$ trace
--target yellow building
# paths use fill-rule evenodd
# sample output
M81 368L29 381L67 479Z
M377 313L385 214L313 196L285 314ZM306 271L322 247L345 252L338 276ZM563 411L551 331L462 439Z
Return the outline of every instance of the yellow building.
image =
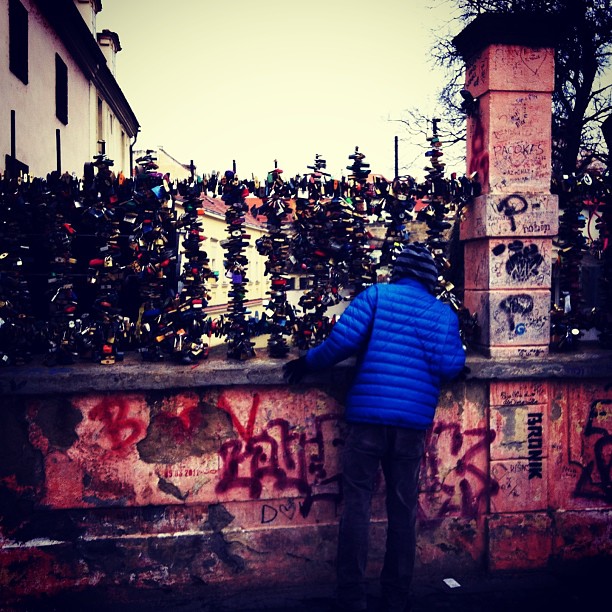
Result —
M207 238L204 242L203 248L207 253L211 270L215 273L217 279L207 284L210 290L211 297L207 311L213 316L227 312L228 300L228 292L231 283L226 276L224 264L225 252L221 244L228 236L225 218L226 206L222 199L202 195L201 199L204 212L202 227ZM255 241L260 237L266 234L267 230L265 223L260 219L247 214L244 226L250 236L248 240L249 244L245 249L245 255L249 261L247 273L247 295L246 304L253 313L257 312L261 314L264 310L267 299L266 293L269 289L269 280L265 273L265 257L259 254L255 246ZM251 203L251 199L247 199L247 204ZM261 200L255 199L260 204Z

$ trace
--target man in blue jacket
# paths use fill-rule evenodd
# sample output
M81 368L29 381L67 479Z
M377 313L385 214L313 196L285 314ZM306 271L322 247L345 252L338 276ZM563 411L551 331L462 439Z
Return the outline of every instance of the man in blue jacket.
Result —
M306 372L328 368L353 355L357 356L356 376L347 396L345 410L348 432L342 457L344 506L340 522L337 564L338 604L344 610L367 610L365 571L367 561L371 498L376 473L381 465L385 479L388 526L385 557L381 577L382 592L388 612L399 612L406 609L414 565L416 542L415 530L419 472L427 428L432 424L441 386L459 375L465 367L465 352L460 338L458 319L450 307L434 297L438 274L435 262L425 245L413 242L399 254L394 264L390 283L373 285L355 297L322 344L309 350L305 356L284 364L285 376L291 383L298 382Z

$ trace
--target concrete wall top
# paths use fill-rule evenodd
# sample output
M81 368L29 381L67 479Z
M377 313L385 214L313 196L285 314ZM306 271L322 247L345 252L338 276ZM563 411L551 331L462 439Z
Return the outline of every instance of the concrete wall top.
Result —
M558 15L534 12L514 12L505 14L483 13L468 24L452 41L455 47L466 62L490 45L514 45L532 48L555 48L558 41L563 40L568 24Z
M0 368L0 395L30 395L153 390L245 385L286 385L282 375L282 366L286 361L268 358L263 351L254 359L242 363L225 359L225 348L220 346L211 348L210 358L195 365L183 366L169 362L153 363L143 362L139 356L128 354L124 361L110 366L85 363L68 366L47 367L41 364ZM478 355L468 355L467 365L470 370L467 379L498 380L597 378L609 379L612 371L612 351L595 348L579 352L550 354L534 359L493 359ZM304 379L304 384L340 385L352 376L353 360L347 360L332 369L311 374Z

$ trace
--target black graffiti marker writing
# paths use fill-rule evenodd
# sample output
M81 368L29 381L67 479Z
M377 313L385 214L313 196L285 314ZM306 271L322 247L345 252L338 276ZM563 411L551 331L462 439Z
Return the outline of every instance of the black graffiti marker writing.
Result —
M505 198L498 203L497 208L498 212L503 212L505 216L510 219L511 227L511 231L516 231L516 223L514 219L515 215L520 214L526 211L528 207L527 199L517 194L513 194Z
M545 260L538 250L537 245L533 244L526 246L520 241L515 241L508 247L512 253L506 263L506 271L512 279L519 282L523 282L538 274L539 268Z
M508 318L508 323L510 331L514 331L515 325L514 315L519 314L523 315L531 313L534 305L533 298L527 294L518 294L509 296L500 302L500 309L505 312Z

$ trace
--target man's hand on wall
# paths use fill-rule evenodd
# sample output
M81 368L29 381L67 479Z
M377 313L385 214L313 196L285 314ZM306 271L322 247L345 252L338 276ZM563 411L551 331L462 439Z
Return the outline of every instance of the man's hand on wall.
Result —
M283 377L291 384L295 384L301 381L301 380L308 370L305 357L301 357L290 361L283 365Z

